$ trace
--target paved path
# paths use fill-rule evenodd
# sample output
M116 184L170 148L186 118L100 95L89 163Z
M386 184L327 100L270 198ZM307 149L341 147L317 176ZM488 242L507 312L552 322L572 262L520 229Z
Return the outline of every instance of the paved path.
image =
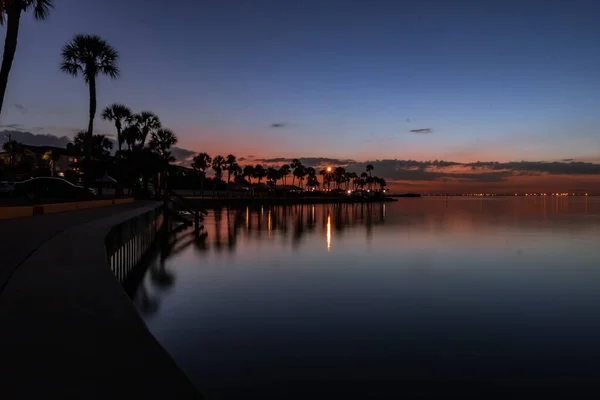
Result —
M12 255L1 264L5 283L0 294L0 398L20 399L41 398L71 398L92 399L137 398L202 399L202 396L149 331L125 292L108 267L104 239L111 227L155 209L161 203L153 202L139 202L129 204L0 222L3 256L7 251Z
M51 238L73 226L85 223L96 219L103 218L140 207L151 203L138 201L132 203L75 211L4 220L0 220L0 293L13 272L28 256Z

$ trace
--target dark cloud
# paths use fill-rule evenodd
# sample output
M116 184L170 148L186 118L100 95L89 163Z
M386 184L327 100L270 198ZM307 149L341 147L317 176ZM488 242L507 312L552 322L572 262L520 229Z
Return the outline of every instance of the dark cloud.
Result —
M171 154L175 157L177 161L184 163L189 162L191 161L192 157L196 155L196 152L189 150L177 147L173 147L171 150Z
M287 126L287 123L273 123L269 126L272 128L282 128Z
M69 143L71 139L66 136L57 136L49 134L35 134L30 132L10 130L5 130L0 133L0 141L5 141L5 135L11 134L12 139L25 144L37 146L42 146L65 147Z
M21 124L8 124L6 125L0 125L0 128L4 128L11 129L19 130L23 129L23 125Z
M561 162L571 162L575 160L571 158L570 158L566 159L562 159Z
M242 162L248 160L244 157L240 157L239 159L238 157L238 161Z
M255 156L253 155L248 155L247 158L255 158Z
M493 162L478 162L469 165L478 168L482 167L495 170L510 170L516 172L525 172L534 174L536 173L540 174L545 173L553 175L593 175L600 174L600 164L596 164L581 162L546 162L524 161L517 162L509 162L505 163Z
M370 164L374 166L374 173L379 176L391 181L441 181L486 182L502 182L513 176L568 175L600 175L600 164L577 162L534 162L526 161L502 163L498 162L479 162L466 164L447 161L383 160L356 162L345 166L348 171L360 173L365 171L366 165Z
M355 163L356 161L349 159L337 159L333 158L313 157L302 157L298 160L304 165L310 167L316 167L328 165L346 166ZM277 157L279 158L267 158L255 159L254 161L258 162L267 163L291 163L294 158Z
M28 111L26 107L24 105L17 103L13 104L13 106L18 110L23 113L26 113Z
M433 130L429 128L423 128L421 129L416 129L410 130L411 133L422 134L428 134L433 133Z

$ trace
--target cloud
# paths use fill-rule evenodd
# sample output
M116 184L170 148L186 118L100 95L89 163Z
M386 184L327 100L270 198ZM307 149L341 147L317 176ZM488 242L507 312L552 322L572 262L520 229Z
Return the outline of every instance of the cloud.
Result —
M563 159L560 161L565 162L571 162L575 160L571 158L567 158L569 159Z
M273 123L269 126L272 128L282 128L287 126L289 124L285 123Z
M191 162L193 158L197 153L195 152L190 150L177 147L173 147L172 149L171 147L171 152L172 156L176 158L176 160L182 163L187 163Z
M344 166L349 165L356 162L356 161L349 159L323 158L325 157L300 157L299 160L303 165L310 167L318 167L328 165ZM276 158L264 158L254 159L253 162L258 162L270 164L288 163L288 164L292 162L293 158L278 157Z
M23 113L26 113L28 110L25 106L19 103L16 103L12 105L18 110Z
M0 125L0 128L5 128L19 130L23 129L23 125L21 124L9 124L5 125Z
M5 135L11 134L12 139L25 144L37 146L49 146L65 148L68 142L69 143L71 139L66 136L57 136L49 134L35 134L30 132L10 130L5 130L0 132L0 141L5 141Z
M433 130L429 128L423 128L421 129L416 129L410 130L411 133L422 134L428 134L433 133Z
M243 157L241 157L237 159L239 160L237 161L242 162L247 160L247 158Z

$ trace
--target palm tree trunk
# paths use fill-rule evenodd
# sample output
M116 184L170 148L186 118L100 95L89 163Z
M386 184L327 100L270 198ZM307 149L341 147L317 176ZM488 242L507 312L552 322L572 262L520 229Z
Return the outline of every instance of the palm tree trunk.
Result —
M21 8L17 6L9 6L7 13L7 27L3 57L0 72L0 115L1 113L9 76L17 46L21 12Z
M119 157L121 156L122 144L121 128L118 125L117 127L117 137L118 145Z
M96 110L96 86L95 77L92 75L89 79L89 90L90 94L89 111L89 121L88 130L86 136L85 150L86 158L91 159L93 154L93 139L94 121Z

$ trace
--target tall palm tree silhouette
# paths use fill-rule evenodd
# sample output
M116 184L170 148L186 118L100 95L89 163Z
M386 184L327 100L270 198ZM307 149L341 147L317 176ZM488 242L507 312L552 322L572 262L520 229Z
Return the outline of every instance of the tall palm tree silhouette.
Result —
M72 41L68 42L62 49L62 62L60 68L64 72L75 77L82 75L89 88L89 120L88 129L86 135L86 157L92 158L92 138L94 127L94 120L96 112L96 80L99 74L106 75L114 79L118 78L119 74L119 69L117 65L119 57L118 52L114 49L103 39L96 35L79 34L74 37Z
M117 136L118 150L120 154L124 140L122 133L123 123L131 118L132 114L131 110L126 106L122 104L115 103L105 108L102 113L101 116L102 119L114 122L117 132Z
M287 184L286 181L287 176L291 173L291 170L290 165L286 164L285 164L280 167L280 172L283 180L283 184L284 186Z
M128 125L128 126L124 128L121 134L124 142L128 146L128 150L130 151L134 149L136 141L141 134L139 128L135 125Z
M213 198L215 194L218 182L221 181L223 173L223 169L225 165L225 159L222 155L219 155L215 156L212 162L212 168L215 172L215 177L213 180Z
M159 166L159 177L162 177L160 185L163 190L167 189L167 174L169 163L174 162L175 158L171 154L170 148L177 143L178 139L176 135L169 129L159 129L151 134L152 136L148 144L150 150L159 155L161 162Z
M140 134L139 141L140 141L139 148L144 148L148 135L163 127L158 116L152 112L148 111L142 111L142 112L133 116L132 118L138 126L140 130Z
M293 178L292 185L293 186L295 182L295 179L297 176L295 172L298 167L302 166L301 161L300 163L299 159L293 159L290 165L292 173Z
M206 171L211 165L212 159L207 153L203 152L195 156L193 160L192 167L196 170L200 171L201 177L201 186L202 198L204 195L204 182L206 178Z
M232 175L236 169L237 165L237 160L235 156L236 155L230 154L225 158L225 170L227 170L227 181L229 184Z
M254 166L250 165L246 165L243 169L243 173L244 178L248 177L248 182L251 183L252 176L253 178L254 176Z
M32 10L35 20L44 20L48 17L53 6L53 0L2 0L0 3L0 25L6 24L7 28L2 62L0 70L0 114L1 114L3 103L8 81L9 75L16 51L20 25L21 14Z
M368 173L370 178L372 175L372 171L374 170L374 166L370 164L369 164L367 165L366 166L366 170Z

